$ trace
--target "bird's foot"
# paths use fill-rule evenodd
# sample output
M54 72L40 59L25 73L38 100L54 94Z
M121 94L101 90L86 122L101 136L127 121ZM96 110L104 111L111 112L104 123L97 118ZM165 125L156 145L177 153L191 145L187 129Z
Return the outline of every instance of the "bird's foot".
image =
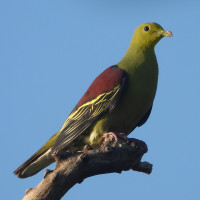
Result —
M128 140L127 136L123 133L119 133L109 132L108 133L104 133L102 137L103 140L106 140L107 138L111 140L112 142L113 138L115 143L118 142L118 138L119 139L123 140L128 141Z
M102 137L103 140L109 139L112 140L114 139L115 143L118 139L116 135L114 132L107 132L109 133L104 133Z

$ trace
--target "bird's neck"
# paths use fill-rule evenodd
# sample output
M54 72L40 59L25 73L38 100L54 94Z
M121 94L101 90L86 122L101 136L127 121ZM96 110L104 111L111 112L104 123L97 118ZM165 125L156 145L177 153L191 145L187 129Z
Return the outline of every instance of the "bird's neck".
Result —
M135 43L132 41L127 51L122 59L117 65L122 69L129 73L134 72L134 70L146 64L147 63L151 64L151 62L157 62L156 59L154 48L154 46L152 47L139 45L136 43Z

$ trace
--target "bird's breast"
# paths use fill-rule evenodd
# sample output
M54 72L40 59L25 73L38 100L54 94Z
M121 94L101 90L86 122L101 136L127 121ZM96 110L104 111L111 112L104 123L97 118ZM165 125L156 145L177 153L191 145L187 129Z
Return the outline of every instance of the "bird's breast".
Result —
M119 107L113 113L113 118L115 122L112 124L113 128L115 127L121 131L126 132L124 133L128 134L134 129L137 124L148 111L151 107L152 106L156 91L157 86L158 72L157 67L153 65L150 69L148 66L136 70L134 74L133 75L129 75L129 83L127 87L127 90L124 91L124 95L119 103ZM116 127L114 124L123 124Z

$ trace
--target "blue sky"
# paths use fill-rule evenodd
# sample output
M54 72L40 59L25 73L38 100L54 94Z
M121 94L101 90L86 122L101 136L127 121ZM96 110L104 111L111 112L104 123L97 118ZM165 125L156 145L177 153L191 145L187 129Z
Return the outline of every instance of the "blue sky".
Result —
M154 163L152 175L147 175L130 171L120 174L110 174L97 176L87 179L81 184L74 187L63 199L69 199L73 200L83 198L99 200L104 199L160 199L164 200L173 199L199 199L200 175L199 143L200 139L199 127L200 115L200 91L199 40L200 27L199 23L200 15L199 11L200 5L198 1L154 1L109 0L105 1L66 1L36 1L15 1L1 0L0 5L0 58L0 86L1 96L0 100L1 142L0 148L1 154L1 193L2 199L21 199L26 189L33 187L42 179L44 171L28 179L19 179L11 173L46 142L51 135L61 128L62 124L89 85L96 76L106 68L118 62L126 51L135 28L142 23L153 21L159 23L167 30L172 30L174 38L163 38L156 47L156 53L159 65L159 82L153 110L147 123L142 127L135 130L130 136L144 140L148 144L149 151L142 159Z

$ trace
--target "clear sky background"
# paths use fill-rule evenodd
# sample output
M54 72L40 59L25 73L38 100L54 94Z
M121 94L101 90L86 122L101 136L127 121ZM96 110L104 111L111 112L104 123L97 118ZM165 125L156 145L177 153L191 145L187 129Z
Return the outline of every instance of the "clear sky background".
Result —
M158 88L153 110L147 123L129 135L143 140L148 144L149 151L142 159L153 163L153 173L149 175L130 171L119 174L110 174L97 176L87 179L81 184L75 186L63 199L75 200L80 199L96 200L109 199L160 199L164 200L173 199L187 200L192 199L200 199L200 162L199 155L200 133L199 129L200 117L200 38L200 1L161 1L107 0L99 1L95 0L73 1L34 0L18 1L1 0L0 5L0 105L1 142L0 149L1 154L0 177L1 199L21 199L26 189L36 186L43 179L44 170L36 175L27 179L19 179L13 175L13 171L45 143L51 135L61 128L62 124L94 78L106 68L118 62L127 50L133 33L137 26L146 22L156 22L162 25L165 29L173 32L174 38L163 38L155 48L160 70Z

